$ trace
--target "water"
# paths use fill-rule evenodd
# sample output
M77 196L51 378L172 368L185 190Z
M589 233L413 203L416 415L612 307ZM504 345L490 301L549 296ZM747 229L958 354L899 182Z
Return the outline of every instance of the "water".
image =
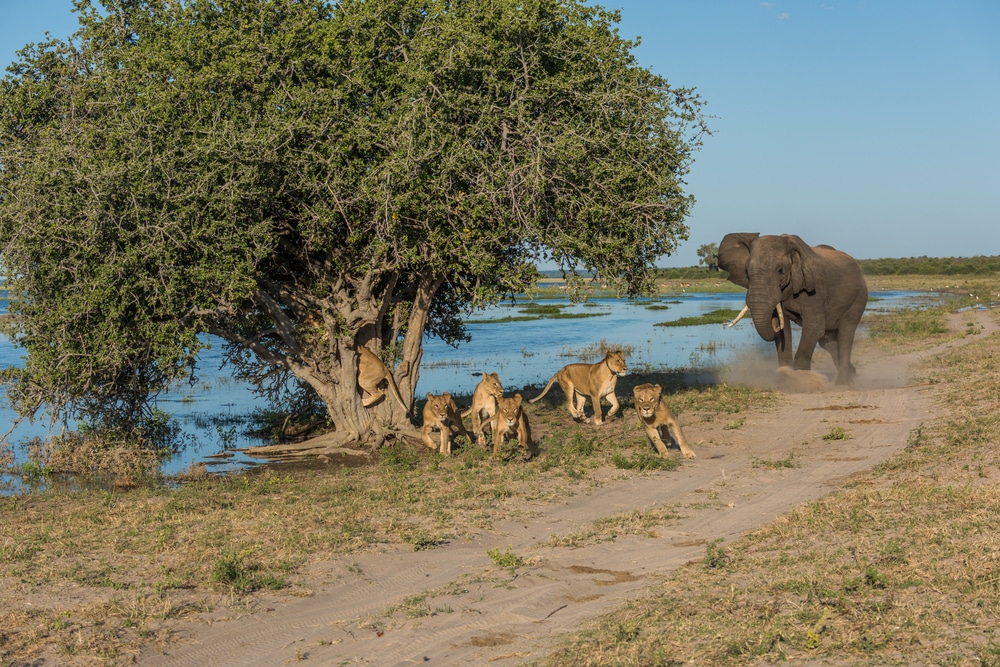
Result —
M744 304L741 294L694 294L657 300L592 299L580 304L548 300L543 302L566 304L561 313L589 315L579 319L543 319L527 321L467 324L471 340L455 349L438 340L426 341L417 396L446 390L459 395L471 394L479 380L477 372L497 372L507 390L530 385L543 385L564 365L582 360L593 362L601 360L596 348L602 341L610 347L626 347L629 369L702 367L724 364L747 342L744 327L753 326L743 322L728 330L719 325L659 327L656 323L701 315L719 309L739 310ZM498 319L520 315L519 306L499 306L475 317L473 321Z
M725 365L752 346L773 352L773 345L758 338L748 318L730 330L720 325L658 327L656 323L701 315L717 309L739 310L743 305L744 294L691 294L649 300L593 299L572 305L566 300L542 300L537 303L562 305L561 312L594 315L589 317L496 322L505 317L520 316L525 303L501 305L475 314L466 328L472 340L454 348L436 339L426 340L416 397L448 391L456 395L471 395L482 372L497 372L508 392L531 386L541 387L564 365L582 360L593 362L600 360L599 345L628 346L627 361L632 372L648 369L705 369ZM188 445L161 466L165 474L177 474L199 461L222 473L258 463L234 449L264 444L260 439L244 433L246 420L256 409L268 407L243 383L233 380L227 368L222 367L222 341L210 338L211 347L200 352L196 382L177 385L157 398L157 407L172 415ZM925 305L930 295L923 292L878 292L868 311ZM51 431L46 423L21 424L10 438L16 444L35 436L46 437ZM5 338L0 338L0 367L22 364L19 351ZM5 433L16 415L0 396L0 427ZM0 494L20 491L20 481L0 476ZM27 460L22 447L15 447L16 464Z

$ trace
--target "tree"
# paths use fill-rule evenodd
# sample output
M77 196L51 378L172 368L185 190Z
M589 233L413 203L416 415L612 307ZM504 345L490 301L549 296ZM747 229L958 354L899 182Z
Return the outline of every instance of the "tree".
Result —
M718 245L714 243L704 244L698 248L697 253L699 257L699 264L703 265L710 270L719 271L718 260Z
M4 370L8 398L21 414L34 415L43 405L53 414L127 425L141 420L154 393L192 373L206 332L225 340L227 360L262 392L279 397L294 377L299 391L318 396L344 440L378 440L407 419L394 400L364 408L357 387L358 346L366 345L388 364L404 397L413 397L425 334L456 344L466 338L462 315L532 285L537 260L554 260L571 279L591 270L629 294L648 289L651 263L687 236L684 220L694 202L681 187L705 129L698 95L640 67L615 27L620 15L573 0L196 0L105 0L99 9L88 0L75 0L81 28L72 38L27 46L8 70L0 97L0 247L14 298L6 328L27 354L25 368Z

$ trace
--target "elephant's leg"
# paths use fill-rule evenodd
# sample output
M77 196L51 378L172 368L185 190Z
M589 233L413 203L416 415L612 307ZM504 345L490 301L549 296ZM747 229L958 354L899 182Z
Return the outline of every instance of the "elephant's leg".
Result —
M836 331L828 332L820 339L819 344L823 349L829 353L833 361L834 365L839 371L840 367L840 344L838 335Z
M844 385L852 384L856 374L856 370L851 361L851 357L853 348L855 324L849 331L846 330L838 334L838 350L839 358L835 356L838 372L835 384Z
M793 368L797 370L811 370L811 360L817 344L823 336L824 332L808 326L803 326L801 334L798 348L795 355Z

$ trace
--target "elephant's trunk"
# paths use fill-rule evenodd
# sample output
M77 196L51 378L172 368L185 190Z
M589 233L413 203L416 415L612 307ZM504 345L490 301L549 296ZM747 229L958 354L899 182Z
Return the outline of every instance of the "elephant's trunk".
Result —
M754 295L750 295L747 300L754 325L761 338L766 341L773 341L777 332L784 328L784 314L779 300Z

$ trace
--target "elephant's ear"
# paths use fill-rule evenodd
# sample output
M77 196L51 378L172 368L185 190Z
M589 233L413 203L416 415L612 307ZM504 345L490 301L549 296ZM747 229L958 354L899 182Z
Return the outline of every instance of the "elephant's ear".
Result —
M790 254L792 263L791 272L791 284L794 295L803 291L812 292L816 289L815 278L815 263L818 258L813 248L796 235L784 235L790 244L791 248Z
M747 262L749 258L751 244L759 237L759 233L730 233L723 238L719 246L718 255L719 268L728 272L728 280L744 288L749 288L749 278L747 270Z

